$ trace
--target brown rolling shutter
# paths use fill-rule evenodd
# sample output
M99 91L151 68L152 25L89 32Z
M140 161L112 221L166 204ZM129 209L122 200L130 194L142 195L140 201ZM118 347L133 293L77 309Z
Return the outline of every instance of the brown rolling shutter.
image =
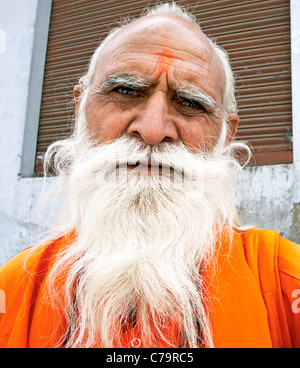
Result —
M204 30L229 52L237 82L237 97L241 120L238 132L238 138L249 141L253 148L255 161L258 164L292 163L292 122L291 97L290 25L290 11L289 0L230 0L176 1L181 5L189 5L189 9L196 15ZM47 148L53 141L67 137L71 130L73 113L72 98L72 90L79 78L85 73L87 64L93 52L110 28L121 18L139 15L150 4L155 4L156 0L123 1L119 0L102 1L88 0L53 0L52 12L45 72L36 159L36 174L42 173L43 156Z

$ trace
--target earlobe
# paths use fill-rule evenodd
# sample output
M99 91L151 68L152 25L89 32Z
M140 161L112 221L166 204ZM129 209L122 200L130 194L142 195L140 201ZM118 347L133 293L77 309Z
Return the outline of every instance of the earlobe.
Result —
M79 85L76 85L73 90L74 99L75 103L75 114L76 112L76 115L79 110L79 108L81 100L82 95L84 91L83 87Z
M236 135L239 122L239 116L236 114L229 114L227 118L227 143L231 143L235 137Z

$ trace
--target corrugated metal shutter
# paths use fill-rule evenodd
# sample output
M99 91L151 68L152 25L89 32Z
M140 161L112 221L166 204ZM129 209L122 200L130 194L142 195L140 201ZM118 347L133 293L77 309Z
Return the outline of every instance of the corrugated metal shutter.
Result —
M184 0L176 3L190 6L190 10L196 15L207 34L215 38L229 53L237 79L237 94L241 120L238 132L238 137L249 141L253 147L256 164L292 163L291 67L290 56L290 11L289 0L226 0L192 1ZM147 5L156 3L156 0L123 1L119 0L102 1L88 0L53 0L53 5L48 46L37 149L36 174L41 172L43 156L49 144L70 134L73 114L72 99L72 90L78 79L86 70L87 64L93 52L108 31L121 17L139 15Z

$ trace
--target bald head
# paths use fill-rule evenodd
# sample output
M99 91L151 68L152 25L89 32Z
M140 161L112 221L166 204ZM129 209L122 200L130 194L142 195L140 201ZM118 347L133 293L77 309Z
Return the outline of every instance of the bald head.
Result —
M153 72L157 68L157 64L163 62L171 66L181 68L185 67L193 69L194 75L189 77L192 79L199 77L198 70L194 70L195 68L202 69L200 77L209 80L211 75L215 76L218 81L219 87L223 93L225 81L222 65L210 42L201 30L193 24L185 19L178 16L170 15L153 15L139 19L127 25L113 35L109 42L106 42L98 55L95 69L93 82L101 83L108 76L121 68L125 71L129 64L135 62L137 63L146 62L152 63L153 69L149 64L149 73ZM118 65L121 60L122 65ZM179 70L174 74L179 74ZM186 62L184 66L182 62ZM158 70L162 69L158 66Z

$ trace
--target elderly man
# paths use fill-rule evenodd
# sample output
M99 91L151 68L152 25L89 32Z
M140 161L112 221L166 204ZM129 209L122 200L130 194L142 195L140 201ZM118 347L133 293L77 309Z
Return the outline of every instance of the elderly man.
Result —
M234 79L226 53L203 33L193 16L174 4L163 4L151 10L145 15L113 31L94 53L87 73L74 89L76 116L75 131L71 138L56 143L49 148L45 161L56 170L60 184L68 195L63 219L43 244L24 251L0 269L0 289L5 292L6 313L0 315L0 347L296 347L300 347L300 250L297 245L279 237L277 232L240 227L237 217L236 187L242 171L236 152L247 149L246 144L233 142L239 120L234 93Z

